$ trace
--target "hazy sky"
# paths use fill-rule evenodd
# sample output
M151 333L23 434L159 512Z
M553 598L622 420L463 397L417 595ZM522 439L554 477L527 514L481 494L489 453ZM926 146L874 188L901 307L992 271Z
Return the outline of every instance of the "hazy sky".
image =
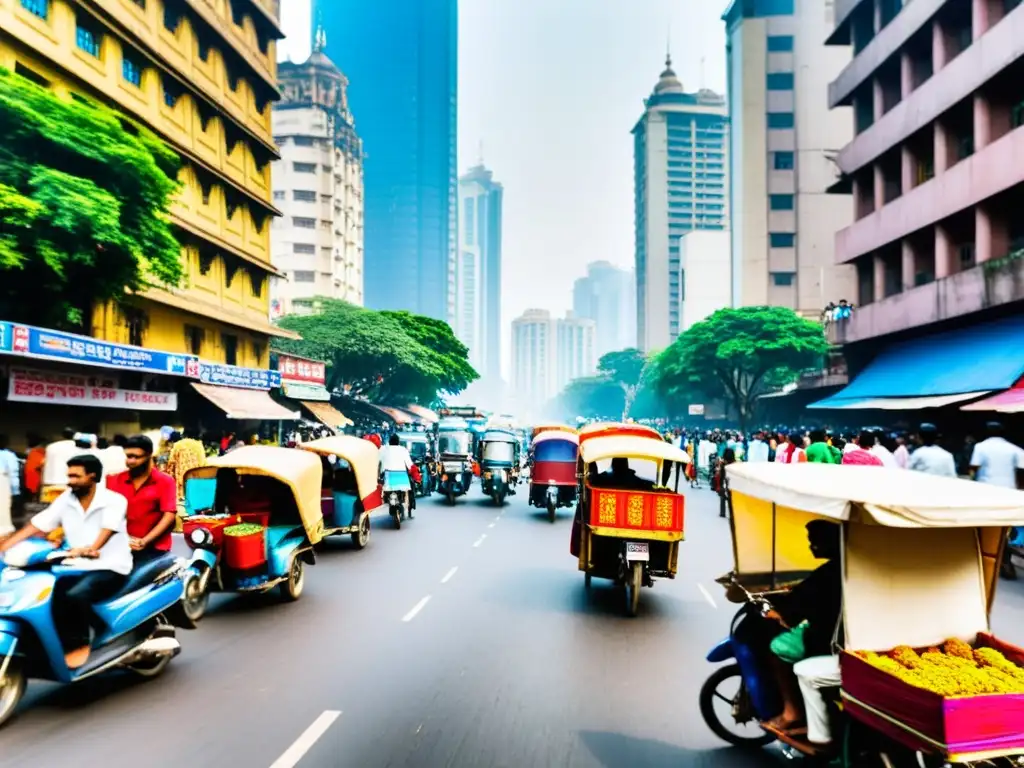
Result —
M670 31L674 68L688 91L703 85L722 92L725 84L724 24L719 20L728 0L460 0L459 59L459 172L476 163L483 143L483 159L505 188L503 259L503 321L507 348L509 322L528 307L542 307L560 314L571 307L572 284L590 261L605 260L630 268L633 260L633 187L631 131L662 69ZM283 26L292 39L282 43L282 58L302 59L308 52L309 0L283 0Z

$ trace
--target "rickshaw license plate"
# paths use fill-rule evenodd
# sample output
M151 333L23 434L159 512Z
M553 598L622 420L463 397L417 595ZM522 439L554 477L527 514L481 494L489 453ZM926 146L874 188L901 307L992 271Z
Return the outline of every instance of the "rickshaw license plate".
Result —
M627 561L649 561L649 543L627 542L626 547L626 557Z

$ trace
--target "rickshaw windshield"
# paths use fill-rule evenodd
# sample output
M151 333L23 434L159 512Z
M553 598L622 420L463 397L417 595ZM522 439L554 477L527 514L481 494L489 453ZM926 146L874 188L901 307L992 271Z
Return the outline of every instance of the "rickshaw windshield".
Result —
M428 452L428 447L426 441L409 440L411 441L405 441L405 446L414 460L425 458Z
M472 436L467 432L443 432L439 435L438 442L438 450L442 453L466 455L471 454Z
M492 441L484 443L483 447L482 456L483 460L488 461L512 463L514 460L515 445L510 442L499 442Z

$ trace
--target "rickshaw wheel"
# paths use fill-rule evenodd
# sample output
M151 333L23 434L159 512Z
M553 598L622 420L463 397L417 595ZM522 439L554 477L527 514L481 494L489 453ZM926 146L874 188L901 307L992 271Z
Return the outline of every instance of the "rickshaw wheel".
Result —
M209 589L202 589L202 576L193 573L188 576L185 581L182 600L169 611L172 625L187 629L195 629L199 622L203 617L207 609L209 598Z
M641 562L634 562L630 573L627 577L625 588L626 604L627 615L631 617L637 616L638 612L640 591L642 587L643 575L643 567Z
M370 533L370 524L369 515L363 515L360 521L359 526L357 531L351 534L353 545L359 550L363 549L367 546Z
M722 740L734 746L746 748L761 748L777 740L769 733L762 731L751 737L746 737L730 730L721 722L713 704L717 698L727 702L735 709L740 698L746 696L742 684L742 674L738 664L732 664L715 670L703 684L699 696L699 706L703 719L713 733ZM717 691L721 683L733 677L741 678L741 687L736 699L730 701Z
M287 601L292 602L298 600L301 596L304 585L304 563L298 555L293 555L292 558L287 579L279 586L282 597Z
M448 506L455 506L455 496L453 491L449 491L446 495L446 499Z
M555 522L557 513L557 506L553 501L549 499L546 506L548 511L549 521L553 523Z

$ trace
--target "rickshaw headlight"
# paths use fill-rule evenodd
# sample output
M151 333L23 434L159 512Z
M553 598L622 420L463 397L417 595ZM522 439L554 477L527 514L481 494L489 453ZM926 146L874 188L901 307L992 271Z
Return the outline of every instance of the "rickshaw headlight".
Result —
M204 527L197 527L190 532L189 536L189 540L194 547L201 548L205 548L211 546L213 542L213 536L210 530Z
M389 496L389 503L394 504L398 502L398 497L397 493L392 492Z

